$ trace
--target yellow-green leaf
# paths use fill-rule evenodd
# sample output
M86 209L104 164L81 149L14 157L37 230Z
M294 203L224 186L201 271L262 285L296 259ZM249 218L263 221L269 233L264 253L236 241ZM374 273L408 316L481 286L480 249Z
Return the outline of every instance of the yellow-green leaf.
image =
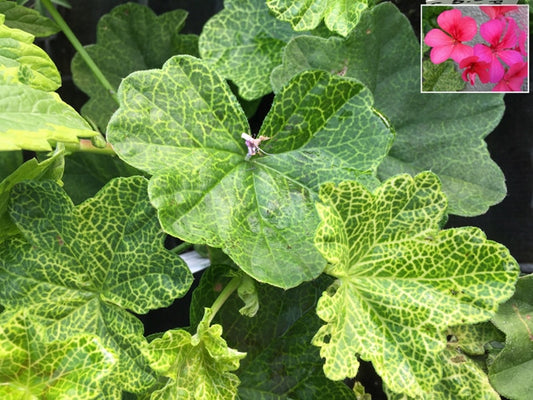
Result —
M404 174L388 180L372 194L357 183L326 184L321 187L318 210L322 220L314 242L329 263L325 272L338 278L318 301L317 314L326 322L315 335L313 343L321 348L321 354L325 359L324 369L328 377L335 380L356 376L359 357L370 361L391 390L414 397L426 394L442 379L442 363L439 356L446 346L445 330L448 326L486 321L494 314L499 304L512 295L519 270L518 265L504 246L488 240L479 229L471 227L438 231L446 210L446 202L437 177L427 171L412 178Z
M5 16L0 13L0 83L21 83L40 90L49 91L55 91L61 84L61 79L58 71L55 65L46 52L39 47L33 44L34 36L19 29L12 29L4 25Z

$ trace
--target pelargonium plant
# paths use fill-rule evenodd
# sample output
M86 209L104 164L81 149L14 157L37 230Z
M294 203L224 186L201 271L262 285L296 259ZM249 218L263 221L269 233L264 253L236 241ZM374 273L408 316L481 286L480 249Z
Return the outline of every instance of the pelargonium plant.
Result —
M511 14L518 9L518 6L479 6L480 10L488 16L489 20L479 25L479 34L484 39L483 43L471 43L478 32L477 20L469 16L463 16L460 9L444 10L437 18L437 22L440 28L431 29L424 37L424 43L431 48L430 59L433 64L440 64L450 59L454 61L457 67L462 73L461 78L473 87L477 77L482 84L493 83L492 91L520 91L528 72L526 41L527 37L527 27L521 28Z
M420 94L419 43L410 21L393 3L368 0L224 0L224 7L205 23L200 35L182 33L188 12L176 8L158 15L145 4L122 4L99 19L95 45L82 46L55 5L66 0L39 0L54 21L18 1L0 0L0 399L141 400L369 399L380 400L499 400L501 394L512 400L531 400L533 275L520 277L520 267L508 249L475 227L445 228L449 214L466 217L481 215L506 196L505 176L489 153L485 138L498 125L506 110L502 93L428 95ZM454 10L439 18L445 33L432 33L440 47L433 57L464 62L468 76L498 77L500 87L516 87L526 65L489 66L524 54L524 36L506 13L481 29L488 34L487 49L466 45L478 28ZM71 66L73 81L90 99L77 111L56 93L63 79L54 61L33 41L62 31L76 50ZM146 333L141 315L176 304L188 320L180 324L171 313L166 328ZM184 249L193 247L209 256L207 270L193 277ZM371 372L381 384L364 388L362 377ZM174 302L188 293L193 299L187 303ZM255 109L266 101L264 119Z

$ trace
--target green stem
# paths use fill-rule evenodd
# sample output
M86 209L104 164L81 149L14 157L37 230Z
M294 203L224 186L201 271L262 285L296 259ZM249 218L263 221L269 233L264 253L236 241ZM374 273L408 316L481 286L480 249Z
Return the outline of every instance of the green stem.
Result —
M93 73L103 86L104 88L108 90L113 99L118 103L118 99L114 88L107 79L89 55L83 46L69 27L55 7L51 4L51 0L41 0L42 5L45 7L70 42L86 63Z
M210 325L213 318L220 309L225 302L231 295L239 286L241 282L242 278L237 276L231 279L231 280L222 291L214 302L211 308L212 312L211 317L208 322L208 325Z
M184 242L180 244L171 249L170 251L177 254L181 254L183 252L187 250L193 246L193 244L188 242Z

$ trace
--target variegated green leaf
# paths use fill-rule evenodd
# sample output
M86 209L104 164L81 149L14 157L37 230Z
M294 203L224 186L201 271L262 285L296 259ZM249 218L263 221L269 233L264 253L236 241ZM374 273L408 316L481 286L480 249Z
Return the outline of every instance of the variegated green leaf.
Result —
M62 178L64 166L64 157L63 150L57 150L53 156L39 163L36 159L30 159L24 163L12 173L0 182L0 226L2 227L0 231L0 243L8 237L20 232L19 230L8 214L9 195L14 185L25 180L54 180L59 182Z
M324 182L358 178L370 185L375 184L374 170L385 155L392 137L390 129L374 111L370 93L358 82L316 71L300 75L277 97L259 133L265 137L255 155L248 154L242 133L250 133L246 117L226 83L202 61L188 56L178 56L169 60L161 70L134 73L124 80L119 89L120 108L109 123L108 137L118 155L128 163L153 175L149 187L150 199L157 209L162 226L169 233L186 241L220 247L246 272L260 281L287 288L316 277L325 266L312 241L318 219L314 204L319 185Z
M98 22L96 44L84 47L88 53L114 88L118 88L121 80L134 71L160 68L167 59L174 55L181 54L198 55L198 37L194 35L187 35L179 34L184 25L187 15L186 11L177 9L157 16L150 8L133 3L127 3L114 8L111 12L103 16ZM105 131L109 119L118 106L110 94L101 84L79 54L76 54L72 61L72 68L73 80L78 87L89 95L90 99L82 108L82 114L97 124L101 130Z
M363 11L368 7L368 0L267 0L267 4L270 9L280 20L290 22L294 30L299 31L311 30L317 27L323 19L329 30L339 33L341 36L347 36L354 28L357 24Z
M25 237L8 239L0 249L0 292L3 305L10 309L28 308L47 325L47 335L61 341L77 333L92 333L101 337L103 344L119 354L119 365L115 381L128 391L141 391L154 383L154 377L140 353L139 347L144 340L142 323L125 309L144 314L151 309L170 305L174 299L186 293L192 280L189 269L181 259L163 248L163 235L147 196L147 181L141 177L114 179L94 197L76 207L56 183L30 181L18 184L12 189L10 215Z
M414 397L427 395L443 376L440 356L446 345L444 332L448 326L486 321L493 315L499 304L512 295L519 270L518 265L503 245L487 240L479 229L471 227L439 231L439 226L445 214L446 202L436 175L426 172L412 178L404 174L388 180L372 194L357 183L326 184L321 187L318 210L322 220L315 239L316 245L328 262L325 272L338 278L318 302L317 313L325 322L312 341L321 348L321 354L325 359L324 371L330 379L340 379L355 376L359 365L357 357L370 361L391 390Z
M291 38L297 36L288 23L277 20L269 11L263 0L226 0L224 4L225 8L213 17L205 24L199 40L200 55L225 78L234 82L239 87L239 95L248 100L257 99L272 91L269 79L272 69L281 63L281 50Z
M72 399L87 400L100 398L102 391L102 381L110 375L117 361L117 357L108 349L103 346L101 340L95 335L82 334L59 340L48 342L41 332L42 328L29 317L31 309L16 313L3 313L0 317L0 397L7 400L24 399Z
M5 15L0 14L0 83L6 84L22 83L36 89L47 91L55 91L61 84L61 79L58 71L55 65L46 52L39 47L33 44L34 36L19 29L12 29L4 25Z
M21 84L0 84L0 151L9 150L17 150L50 151L57 142L77 143L79 137L91 137L98 135L89 125L72 107L62 101L56 93L43 91Z
M501 201L506 195L505 179L499 167L492 161L484 139L498 124L504 112L503 96L499 94L457 94L433 95L420 93L420 42L415 36L408 20L392 3L386 2L366 11L356 29L345 39L337 38L299 37L291 40L285 49L282 64L273 71L271 78L275 93L279 91L290 78L304 70L317 69L358 79L370 89L375 98L375 107L389 119L396 133L395 141L388 155L378 169L379 176L383 179L402 173L416 174L429 169L438 175L449 202L449 213L468 216L481 214L487 211L488 207Z
M19 5L14 1L0 0L0 14L5 14L5 25L11 28L19 29L37 37L44 37L49 36L60 31L60 28L54 22L37 11L31 8Z

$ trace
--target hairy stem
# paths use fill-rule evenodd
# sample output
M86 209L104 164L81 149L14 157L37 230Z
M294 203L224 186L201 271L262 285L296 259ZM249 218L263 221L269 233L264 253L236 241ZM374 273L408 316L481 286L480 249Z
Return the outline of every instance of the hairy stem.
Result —
M70 42L86 63L87 65L106 90L108 90L113 99L118 103L118 99L116 95L116 91L93 60L89 55L65 21L60 14L51 3L51 0L41 0L42 5L45 7Z

